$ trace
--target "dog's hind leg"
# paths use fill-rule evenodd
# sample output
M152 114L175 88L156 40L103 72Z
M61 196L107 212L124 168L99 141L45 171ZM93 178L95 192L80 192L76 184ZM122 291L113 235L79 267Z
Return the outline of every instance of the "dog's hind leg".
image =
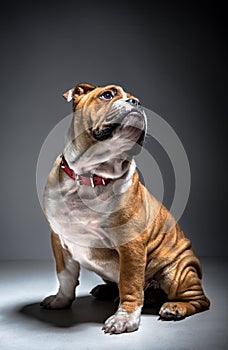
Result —
M100 300L114 300L119 296L119 292L118 285L114 282L112 282L105 280L105 284L102 284L98 285L91 290L90 293L91 294L97 299Z
M161 308L159 313L161 318L169 320L176 320L181 319L187 316L209 309L210 302L203 292L201 281L201 267L198 259L194 255L190 254L180 259L172 271L176 271L167 274L165 280L167 281L171 281L170 284L166 282L167 283L162 286L166 288L168 299L169 301L164 303Z
M48 309L60 309L69 308L75 298L75 287L79 284L78 280L80 267L79 263L73 260L70 253L67 249L62 247L61 241L58 235L51 231L51 241L54 255L56 262L56 266L57 274L59 282L59 289L57 294L46 297L41 303L41 306Z

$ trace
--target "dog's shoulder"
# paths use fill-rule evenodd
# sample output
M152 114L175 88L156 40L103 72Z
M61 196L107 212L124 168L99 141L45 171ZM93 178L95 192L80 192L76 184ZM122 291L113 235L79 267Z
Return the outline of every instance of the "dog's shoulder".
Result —
M47 188L57 185L62 180L61 177L62 172L60 172L60 166L62 159L60 154L56 159L54 163L48 176L48 178L46 184L45 189L49 189Z

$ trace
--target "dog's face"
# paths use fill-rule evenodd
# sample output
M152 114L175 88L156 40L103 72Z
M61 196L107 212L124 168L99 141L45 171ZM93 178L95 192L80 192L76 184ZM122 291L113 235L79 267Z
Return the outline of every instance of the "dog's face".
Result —
M126 150L133 154L139 153L140 147L143 143L146 129L146 120L145 115L138 99L130 94L125 92L120 86L110 85L103 87L95 87L89 84L79 84L74 88L73 88L64 94L64 96L68 102L73 101L74 119L74 128L83 130L83 140L87 139L87 146L88 148L88 143L93 144L104 141L109 139L121 143L120 139L124 140Z

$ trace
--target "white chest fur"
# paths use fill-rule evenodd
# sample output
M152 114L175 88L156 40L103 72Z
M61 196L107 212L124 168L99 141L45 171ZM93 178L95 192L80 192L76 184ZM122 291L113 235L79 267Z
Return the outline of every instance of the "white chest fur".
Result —
M135 170L135 163L133 161L126 177L119 180L115 180L112 185L105 187L105 191L98 187L94 189L86 186L77 186L75 182L68 176L64 173L64 181L58 182L59 166L58 160L50 176L44 194L44 207L46 216L53 231L58 234L62 242L62 245L67 247L71 253L73 258L86 268L95 272L103 278L112 281L118 282L119 276L119 259L117 251L114 249L115 245L110 234L108 227L108 219L114 207L118 209L119 197L131 186L132 176Z
M132 182L132 176L135 170L135 162L133 161L126 177L116 180L111 184L104 188L100 186L95 188L84 186L79 186L70 178L64 173L64 181L58 182L58 161L55 166L57 168L49 175L49 179L44 194L44 209L47 218L53 231L65 239L81 246L90 247L103 248L107 247L112 249L115 245L112 241L108 227L108 219L113 210L121 210L120 203L120 198L122 194L128 190ZM55 181L52 180L55 176ZM50 181L51 185L48 184Z
M102 278L106 280L118 283L119 279L119 258L118 253L114 249L102 248L92 248L80 246L73 243L69 241L64 239L64 244L67 245L68 250L71 252L73 259L79 262L83 267L96 273Z

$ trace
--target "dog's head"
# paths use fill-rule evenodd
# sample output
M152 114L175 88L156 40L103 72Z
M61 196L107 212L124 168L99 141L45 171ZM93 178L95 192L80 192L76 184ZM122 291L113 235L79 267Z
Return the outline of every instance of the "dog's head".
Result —
M140 104L139 99L124 91L120 86L112 85L101 87L96 87L89 84L81 83L68 91L63 95L68 102L73 101L74 121L74 130L78 129L83 130L83 142L87 144L86 148L98 142L101 143L107 140L113 140L113 142L119 142L120 149L132 155L139 153L144 140L146 128L146 119L145 114Z

